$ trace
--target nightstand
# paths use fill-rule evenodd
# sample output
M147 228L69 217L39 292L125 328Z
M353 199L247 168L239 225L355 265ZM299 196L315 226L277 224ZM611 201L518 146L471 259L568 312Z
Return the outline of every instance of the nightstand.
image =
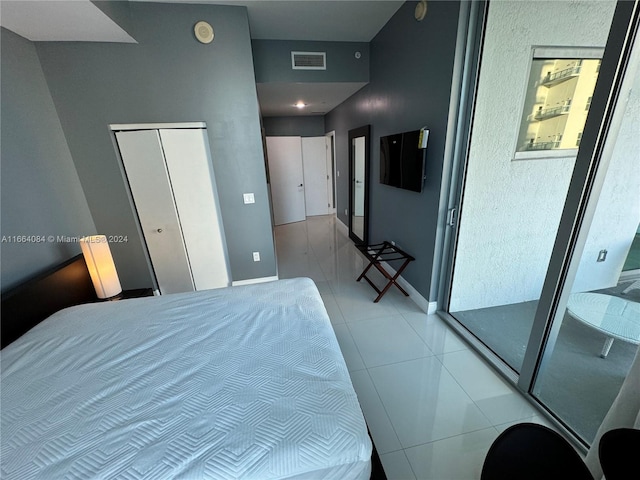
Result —
M153 296L153 292L151 288L141 288L143 289L124 290L119 294L111 298L106 299L110 301L115 301L125 299L141 298L144 297Z

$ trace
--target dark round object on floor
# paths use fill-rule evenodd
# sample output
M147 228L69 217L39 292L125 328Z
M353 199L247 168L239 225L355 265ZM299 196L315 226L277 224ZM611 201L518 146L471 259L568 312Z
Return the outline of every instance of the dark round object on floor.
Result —
M630 472L636 470L636 459L640 451L640 430L628 428L621 428L608 431L602 435L599 445L599 458L606 480L625 480L630 478Z
M560 435L554 431L544 426L531 423L522 423L510 427L500 434L493 443L488 452L482 469L481 480L530 480L551 479L594 480L580 456L568 442Z

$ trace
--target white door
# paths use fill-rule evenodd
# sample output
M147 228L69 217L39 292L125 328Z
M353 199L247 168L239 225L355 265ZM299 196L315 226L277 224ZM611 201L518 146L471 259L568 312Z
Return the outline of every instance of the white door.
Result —
M160 129L160 136L188 257L196 290L201 290L230 286L230 279L227 261L227 253L220 212L214 174L208 152L208 145L205 129Z
M335 213L335 209L334 186L334 178L333 155L333 135L326 135L325 140L327 148L326 149L326 160L327 182L327 197L329 201L329 213Z
M302 155L304 176L306 216L325 215L329 213L329 198L327 195L328 188L327 161L327 141L325 137L308 137L302 138Z
M266 137L267 144L268 164L271 187L274 221L275 225L291 223L305 220L305 209L304 186L302 159L301 137Z
M194 285L184 243L163 154L158 130L116 132L116 136L143 234L151 259L160 291L163 294L193 291Z
M215 182L205 129L199 128L183 129L156 129L120 131L116 135L130 189L161 294L208 289L228 286L230 282L227 254Z

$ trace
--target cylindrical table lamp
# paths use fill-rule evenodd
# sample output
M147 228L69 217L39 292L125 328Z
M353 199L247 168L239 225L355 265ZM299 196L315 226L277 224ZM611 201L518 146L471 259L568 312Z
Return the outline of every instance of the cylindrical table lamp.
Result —
M107 240L106 236L102 235L81 237L80 242L82 250L97 296L102 299L109 298L119 294L122 290Z

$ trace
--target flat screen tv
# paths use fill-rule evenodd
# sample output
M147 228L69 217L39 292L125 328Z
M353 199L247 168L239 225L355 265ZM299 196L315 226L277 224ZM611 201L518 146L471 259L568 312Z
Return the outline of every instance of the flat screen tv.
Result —
M381 137L380 142L380 183L417 192L422 192L425 176L425 163L426 145L429 131L425 129L413 131Z

